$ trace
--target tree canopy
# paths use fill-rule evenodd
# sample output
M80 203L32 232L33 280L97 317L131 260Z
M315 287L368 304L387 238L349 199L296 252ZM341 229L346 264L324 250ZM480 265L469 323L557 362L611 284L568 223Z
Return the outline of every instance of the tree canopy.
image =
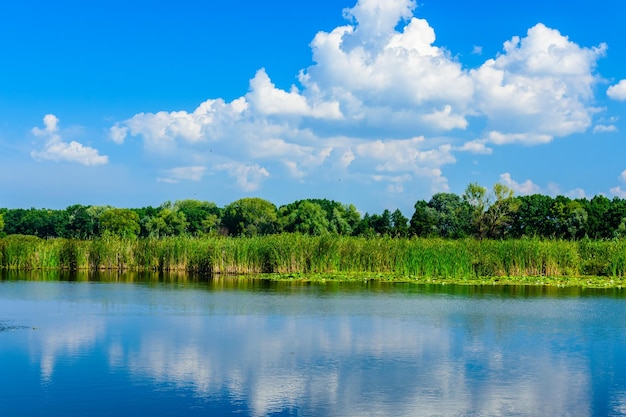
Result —
M410 220L399 210L360 214L354 205L323 199L311 199L299 200L277 208L272 202L259 198L243 198L220 208L215 203L189 199L163 203L159 207L119 208L107 206L88 206L77 204L62 210L40 209L0 209L0 235L22 234L48 238L60 237L79 239L90 239L107 234L130 238L140 237L197 236L216 234L235 236L252 236L279 233L300 233L314 235L332 234L343 235L409 237L438 237L454 239L472 236L481 239L536 237L552 239L610 239L626 237L626 200L616 197L612 199L602 196L596 196L590 199L540 195L514 196L512 189L497 183L490 190L474 183L468 186L463 194L445 193L434 194L429 201L421 200L416 202Z

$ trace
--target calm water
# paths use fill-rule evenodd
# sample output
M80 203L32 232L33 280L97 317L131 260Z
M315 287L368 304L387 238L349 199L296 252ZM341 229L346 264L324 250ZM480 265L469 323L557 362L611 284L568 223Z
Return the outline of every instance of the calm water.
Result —
M551 416L626 415L626 293L619 291L562 290L507 287L432 287L402 284L310 284L218 279L201 282L179 278L164 281L157 276L122 276L122 282L44 281L49 275L5 276L0 281L0 416L221 416L430 416ZM86 275L69 277L85 281Z

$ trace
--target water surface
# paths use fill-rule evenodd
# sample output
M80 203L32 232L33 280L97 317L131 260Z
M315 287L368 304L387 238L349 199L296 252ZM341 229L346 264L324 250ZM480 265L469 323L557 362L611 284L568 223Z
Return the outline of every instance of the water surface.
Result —
M225 415L258 416L460 416L549 416L626 415L626 296L622 290L587 290L575 288L432 286L368 282L358 283L282 283L254 280L211 279L201 280L183 276L134 275L97 277L81 275L4 275L0 283L0 416Z

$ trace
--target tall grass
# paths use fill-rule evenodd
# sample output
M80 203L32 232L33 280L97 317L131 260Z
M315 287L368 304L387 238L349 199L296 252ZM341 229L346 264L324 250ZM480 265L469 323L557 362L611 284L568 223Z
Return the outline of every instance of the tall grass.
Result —
M452 278L456 279L488 277L560 277L589 276L626 277L626 240L600 241L584 240L576 242L572 241L529 239L494 241L496 240L396 239L385 237L376 238L282 234L259 237L240 238L210 237L199 238L177 237L158 239L123 239L109 236L93 240L51 239L46 240L31 236L13 235L0 239L0 267L9 270L166 271L185 271L204 274L311 273L376 273L407 277Z

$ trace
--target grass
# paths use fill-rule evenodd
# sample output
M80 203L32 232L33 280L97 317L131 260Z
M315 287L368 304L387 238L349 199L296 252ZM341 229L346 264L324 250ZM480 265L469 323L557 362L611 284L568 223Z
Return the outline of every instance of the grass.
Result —
M203 238L177 237L158 239L126 239L109 236L87 241L68 239L42 239L31 236L13 235L0 239L0 269L13 270L125 271L177 271L201 274L266 274L274 279L332 279L386 279L441 283L449 282L466 283L518 283L560 285L621 285L626 276L626 240L597 241L589 240L573 241L532 239L498 240L393 239L388 237L370 238L332 236L309 236L297 234L282 234L260 237L241 238L207 237Z

